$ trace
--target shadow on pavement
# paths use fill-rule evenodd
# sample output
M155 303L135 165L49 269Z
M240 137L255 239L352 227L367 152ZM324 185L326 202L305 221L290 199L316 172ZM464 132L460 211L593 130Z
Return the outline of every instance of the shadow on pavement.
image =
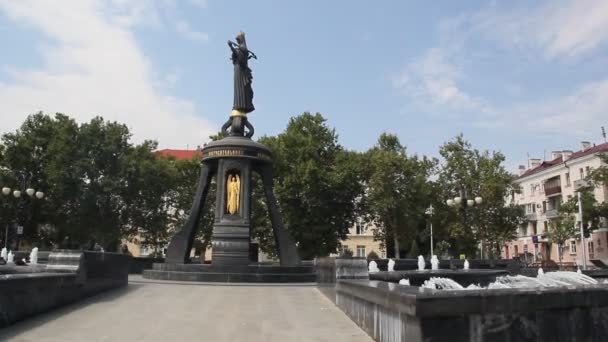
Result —
M62 316L73 312L94 304L105 302L110 302L130 293L139 290L144 284L130 284L126 287L107 291L85 299L80 301L29 317L21 321L7 327L0 329L0 341L10 341L17 336L23 333L55 320Z

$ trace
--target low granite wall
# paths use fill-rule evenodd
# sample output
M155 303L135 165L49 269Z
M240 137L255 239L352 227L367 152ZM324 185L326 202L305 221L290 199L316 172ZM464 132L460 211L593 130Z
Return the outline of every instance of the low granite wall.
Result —
M129 267L131 256L123 254L83 251L58 250L49 256L49 262L42 270L40 265L35 266L16 266L14 272L7 268L5 273L0 273L0 328L33 315L89 297L103 291L127 285ZM30 274L24 272L28 267L32 269Z
M336 304L356 323L377 341L405 341L409 342L426 341L474 342L495 341L605 341L608 334L608 287L600 285L542 289L469 290L465 291L443 291L400 285L381 281L343 280L336 284Z
M336 296L335 288L337 281L349 279L354 280L361 279L368 280L369 276L366 258L347 258L324 257L320 258L315 258L314 263L316 276L317 288L335 304Z
M164 263L165 259L164 258L144 257L133 257L130 265L129 274L142 274L144 270L153 269L153 263Z

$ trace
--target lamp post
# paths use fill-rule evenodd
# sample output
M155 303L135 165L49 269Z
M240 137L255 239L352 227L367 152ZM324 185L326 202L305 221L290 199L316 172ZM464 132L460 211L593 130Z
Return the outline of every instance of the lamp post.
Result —
M425 214L426 214L430 216L430 246L431 258L434 254L433 253L433 228L432 217L434 212L434 208L431 203L431 205L426 209Z
M574 188L577 193L578 219L580 223L580 236L581 242L582 256L583 270L587 270L587 259L586 242L584 234L584 226L583 215L582 200L581 193L582 195L582 190L590 185L586 180L579 180L574 182Z
M17 180L17 188L14 190L6 186L2 188L2 192L3 197L10 197L11 193L14 198L19 201L16 211L17 215L17 235L23 235L23 228L26 222L25 214L25 210L31 199L43 199L45 195L44 192L38 191L30 187L30 183L32 176L31 172L14 172ZM5 248L8 248L8 241L10 225L10 222L7 222L5 230ZM16 249L18 249L19 241L18 239ZM4 207L8 207L7 202Z
M468 197L467 191L465 189L461 189L460 194L452 199L448 199L446 202L447 205L451 207L460 208L463 212L463 222L466 228L467 224L467 209L475 206L482 205L483 201L482 197L478 196L472 199ZM481 259L483 259L483 241L481 242L480 255Z

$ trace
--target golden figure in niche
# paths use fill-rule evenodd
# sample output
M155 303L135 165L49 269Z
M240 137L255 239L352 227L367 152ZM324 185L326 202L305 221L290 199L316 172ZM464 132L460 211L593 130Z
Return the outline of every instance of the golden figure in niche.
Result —
M233 215L238 212L239 208L240 198L240 179L238 174L234 175L229 174L227 180L227 210L229 214Z

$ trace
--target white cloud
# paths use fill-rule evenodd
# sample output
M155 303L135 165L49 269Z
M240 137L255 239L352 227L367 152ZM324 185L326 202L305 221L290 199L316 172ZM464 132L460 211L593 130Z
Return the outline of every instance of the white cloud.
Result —
M0 117L3 123L2 129L12 130L17 128L26 115L41 110L48 113L61 112L69 115L81 122L90 120L93 116L100 115L107 119L126 123L132 131L136 142L146 139L157 139L162 147L175 147L196 146L207 140L207 136L215 131L215 126L199 116L192 102L167 94L165 89L159 86L150 62L138 46L131 28L134 24L152 23L159 18L157 9L147 6L149 2L141 1L115 0L111 2L87 0L62 1L61 5L51 1L20 0L16 1L0 1L0 12L16 22L39 30L49 38L39 50L44 60L44 65L38 68L26 69L16 69L9 65L2 66L12 79L0 84ZM174 76L168 75L166 79L173 80Z
M438 48L429 49L425 54L415 61L407 65L393 80L393 85L397 88L413 102L422 107L428 107L432 109L443 108L452 111L462 111L474 109L485 113L489 113L489 109L481 100L470 95L458 86L458 81L464 76L461 67L453 60L451 60L452 56L442 49Z
M199 31L193 29L188 22L181 20L176 23L176 31L188 39L201 42L206 42L209 38L207 33Z
M500 105L467 89L464 81L476 76L466 74L462 61L470 58L473 65L475 56L488 53L484 48L496 43L510 48L521 47L526 49L512 51L516 53L531 54L550 59L564 59L581 63L586 61L574 58L590 54L608 42L608 0L584 0L580 1L552 1L533 9L527 6L526 10L500 8L496 6L491 6L472 13L464 13L444 20L438 25L439 43L406 65L393 81L393 85L404 93L409 101L426 110L441 113L466 113L471 124L475 126L517 130L522 129L537 132L584 135L600 123L604 122L608 108L608 77L573 84L571 90L558 95L551 95L522 103ZM505 97L510 94L536 91L523 84L501 84Z
M569 58L582 55L608 43L608 1L602 0L557 0L547 2L541 6L532 9L527 2L524 9L506 11L496 7L489 7L469 15L462 16L450 23L447 28L455 26L494 38L501 42L511 46L523 46L527 48L540 49L547 58Z
M190 3L195 6L203 8L206 7L208 1L206 0L189 0Z
M601 122L605 122L608 109L608 79L600 81L586 83L576 88L569 94L563 96L545 99L541 102L537 103L525 104L512 110L517 114L511 120L513 124L525 125L530 129L552 132L562 132L570 134L577 134L581 135L588 134L590 128L596 127Z

